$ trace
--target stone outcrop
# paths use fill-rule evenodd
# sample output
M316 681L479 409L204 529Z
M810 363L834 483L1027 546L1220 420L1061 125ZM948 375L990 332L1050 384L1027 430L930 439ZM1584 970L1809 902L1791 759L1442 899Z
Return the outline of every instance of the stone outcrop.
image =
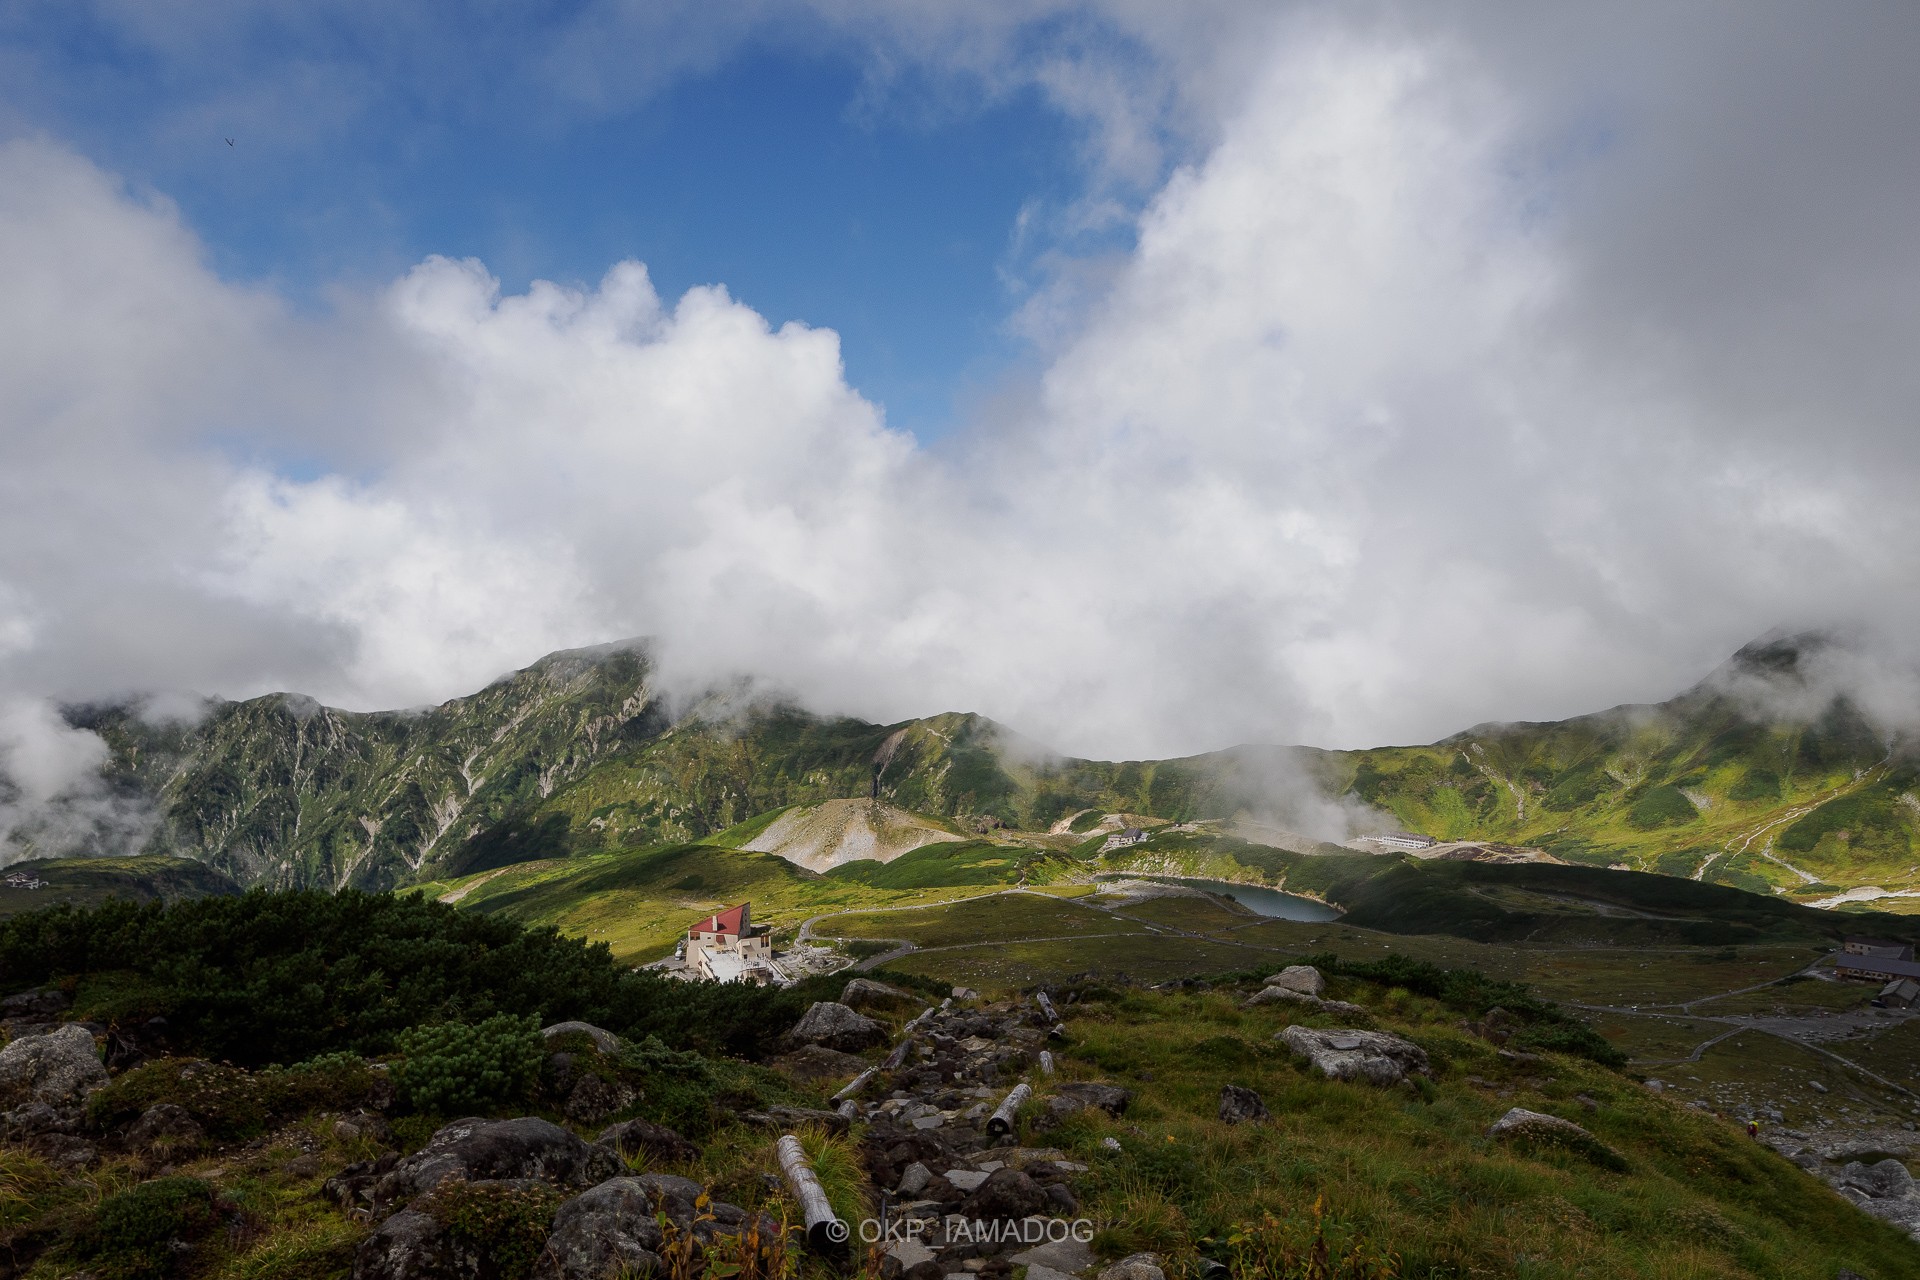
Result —
M1251 1089L1229 1083L1221 1089L1218 1106L1218 1118L1229 1125L1262 1121L1272 1118L1259 1093Z
M821 1001L814 1004L787 1035L795 1045L811 1044L849 1053L854 1053L887 1042L887 1034L884 1026L841 1003Z
M621 1048L621 1039L612 1032L583 1021L570 1020L554 1024L542 1029L540 1033L544 1041L549 1042L571 1035L578 1034L586 1036L598 1052L608 1055L617 1054Z
M1325 999L1281 986L1269 986L1249 997L1243 1004L1248 1007L1279 1004L1295 1005L1317 1012L1332 1013L1347 1017L1368 1017L1368 1009L1350 1002Z
M905 991L871 979L856 977L847 983L840 996L840 1003L854 1009L873 1006L886 1007L912 1001L916 999Z
M108 1082L108 1073L97 1052L93 1036L85 1027L70 1023L45 1033L14 1040L0 1050L0 1095L8 1094L55 1106L77 1103Z
M1265 987L1289 990L1313 997L1322 997L1325 991L1326 980L1316 967L1305 965L1291 965L1266 979Z
M1828 1177L1838 1192L1872 1215L1892 1223L1920 1240L1920 1197L1913 1176L1898 1159L1889 1157L1872 1164L1853 1161Z
M1293 1052L1308 1059L1312 1069L1331 1079L1363 1082L1384 1086L1397 1084L1411 1074L1429 1074L1430 1065L1424 1049L1392 1033L1351 1029L1320 1030L1291 1025L1278 1036Z
M561 1189L585 1188L625 1172L625 1164L611 1148L591 1144L550 1122L532 1117L504 1120L463 1119L441 1128L421 1151L397 1162L376 1184L371 1198L376 1209L404 1204L452 1177L470 1182L533 1178Z
M651 1163L684 1163L699 1158L700 1150L692 1142L670 1127L639 1119L608 1126L597 1135L596 1143L613 1149L626 1159L642 1157Z

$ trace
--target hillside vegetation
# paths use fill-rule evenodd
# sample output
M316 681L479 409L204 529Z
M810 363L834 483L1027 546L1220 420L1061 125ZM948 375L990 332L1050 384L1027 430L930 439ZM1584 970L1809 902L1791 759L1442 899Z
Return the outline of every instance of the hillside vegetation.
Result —
M1910 743L1875 726L1867 711L1837 694L1800 719L1766 708L1756 689L1807 702L1810 663L1827 641L1804 636L1749 646L1701 685L1662 705L1626 707L1554 724L1485 725L1431 745L1342 752L1253 745L1176 760L1103 762L1052 756L980 716L954 713L884 725L813 714L736 689L673 711L654 687L646 651L630 646L558 653L471 696L417 712L347 713L287 695L208 705L199 723L150 720L137 704L70 708L69 716L111 744L110 782L123 796L149 798L159 819L145 852L199 858L243 885L385 888L603 852L697 842L779 849L817 870L861 853L974 834L1043 851L1071 846L1115 814L1176 823L1243 818L1293 849L1314 850L1296 802L1303 786L1350 810L1359 829L1403 826L1449 840L1488 840L1543 848L1560 861L1632 868L1819 902L1862 887L1920 895L1920 764Z

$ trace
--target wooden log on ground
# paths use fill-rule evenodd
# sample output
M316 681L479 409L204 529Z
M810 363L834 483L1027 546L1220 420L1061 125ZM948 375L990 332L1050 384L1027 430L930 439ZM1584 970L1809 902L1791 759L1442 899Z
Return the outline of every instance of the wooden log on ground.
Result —
M1044 1074L1050 1076L1054 1074L1055 1066L1052 1052L1043 1049L1039 1054L1039 1064Z
M835 1102L841 1102L854 1098L877 1073L878 1068L870 1068L863 1071L852 1081L834 1095L831 1100Z
M1037 1001L1042 1012L1049 1022L1058 1023L1060 1019L1048 994L1044 990L1037 993Z
M836 1216L797 1136L788 1134L781 1137L777 1145L778 1156L787 1186L800 1206L809 1245L819 1253L838 1254L845 1252L851 1233L848 1224Z
M1032 1095L1031 1087L1023 1082L1015 1087L999 1105L988 1119L987 1128L989 1135L1000 1136L1012 1132L1017 1111Z
M880 1069L888 1071L896 1070L903 1065L915 1041L912 1035L905 1036L883 1062Z

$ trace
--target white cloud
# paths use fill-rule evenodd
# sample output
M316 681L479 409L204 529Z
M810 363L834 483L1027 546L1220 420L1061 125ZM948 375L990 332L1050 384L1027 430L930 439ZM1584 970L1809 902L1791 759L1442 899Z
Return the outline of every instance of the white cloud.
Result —
M1164 184L1138 218L1136 247L1069 305L1035 304L1050 356L1043 375L942 451L921 450L846 383L832 331L767 322L717 288L663 302L638 264L617 264L593 290L544 285L504 298L481 264L433 259L321 321L295 320L270 294L217 280L175 214L46 142L0 149L0 270L24 283L0 308L0 378L23 391L0 407L0 689L23 695L186 687L236 695L290 686L348 705L406 705L453 696L552 647L651 633L682 684L757 672L821 707L882 718L976 708L1069 751L1115 756L1181 753L1247 740L1356 744L1429 739L1485 718L1558 716L1674 690L1727 650L1777 621L1860 617L1896 629L1917 544L1908 495L1920 463L1865 365L1822 351L1850 341L1849 296L1872 304L1871 354L1912 348L1920 322L1873 284L1873 255L1809 232L1859 224L1843 185L1802 206L1797 240L1742 231L1749 263L1787 252L1818 261L1721 307L1687 291L1728 278L1666 279L1638 250L1665 225L1720 253L1691 215L1626 199L1658 177L1670 205L1696 196L1644 128L1590 151L1550 145L1579 113L1515 67L1537 31L1500 44L1472 27L1249 16L1214 45L1122 8L1107 19L1170 80L1159 124L1103 134L1114 167L1183 112L1208 145ZM954 63L1017 77L1025 47L988 22ZM1132 63L1057 80L1088 104L1127 103ZM1702 148L1717 136L1663 79L1632 102L1683 117ZM1870 229L1892 262L1914 253L1916 233L1887 221ZM897 38L923 51L960 20L950 15ZM1704 51L1717 83L1762 75Z

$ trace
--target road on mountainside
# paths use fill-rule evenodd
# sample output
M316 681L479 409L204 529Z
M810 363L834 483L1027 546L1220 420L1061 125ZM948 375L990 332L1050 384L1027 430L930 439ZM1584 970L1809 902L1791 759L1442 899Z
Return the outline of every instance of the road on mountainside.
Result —
M1684 1058L1637 1059L1636 1066L1663 1066L1700 1061L1706 1052L1721 1042L1748 1030L1769 1035L1837 1062L1887 1088L1909 1097L1920 1098L1920 1094L1824 1047L1821 1042L1851 1039L1862 1033L1885 1030L1920 1015L1916 1010L1852 1010L1804 1015L1754 1014L1694 1014L1694 1006L1775 986L1794 978L1813 974L1818 962L1798 972L1769 981L1676 1004L1612 1006L1565 1001L1566 1006L1584 1011L1673 1022L1710 1022L1730 1028L1696 1045Z

